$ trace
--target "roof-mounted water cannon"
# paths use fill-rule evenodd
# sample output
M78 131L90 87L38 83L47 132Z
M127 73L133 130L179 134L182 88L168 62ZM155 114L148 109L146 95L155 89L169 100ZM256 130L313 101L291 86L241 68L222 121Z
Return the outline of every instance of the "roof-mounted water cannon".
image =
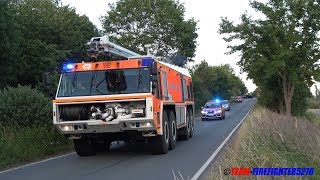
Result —
M133 56L141 56L141 55L134 52L118 45L109 41L109 37L105 35L106 36L98 37L94 37L86 44L88 48L87 51L89 54L91 58L97 58L99 54L104 54L117 56L123 58L128 59Z

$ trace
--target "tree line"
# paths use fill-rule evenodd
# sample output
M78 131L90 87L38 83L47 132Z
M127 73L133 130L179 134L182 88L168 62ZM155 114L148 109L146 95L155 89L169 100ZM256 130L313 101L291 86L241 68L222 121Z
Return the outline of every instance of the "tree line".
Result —
M307 107L307 100L311 95L310 88L314 82L320 80L320 67L319 63L320 51L319 42L320 20L320 15L319 11L320 7L319 1L315 0L269 0L264 3L255 0L250 2L251 8L262 15L262 18L255 18L247 13L242 14L240 17L241 22L236 24L227 18L222 18L219 32L225 35L225 41L229 42L230 53L240 52L242 54L241 59L238 63L243 71L247 72L249 78L253 79L254 83L258 86L259 99L260 103L279 113L284 113L289 116L294 115L303 115ZM241 43L230 43L234 40Z
M184 66L189 62L194 61L197 33L197 20L184 18L185 8L179 1L167 0L150 1L146 0L121 0L109 5L110 9L101 20L104 30L100 33L87 16L77 14L74 8L61 5L60 0L1 0L0 5L0 38L2 42L0 46L0 79L0 89L7 87L17 87L22 90L17 90L10 88L2 91L3 94L21 96L25 90L26 94L39 93L22 86L26 85L41 91L48 96L48 92L44 91L42 76L44 72L53 72L54 84L52 88L56 89L60 68L65 61L80 61L87 56L83 46L91 37L100 36L104 33L110 35L111 41L142 54L146 53L143 45L152 43L156 48L152 50L153 55L162 56L164 60L180 66ZM201 106L207 100L215 96L225 99L229 99L233 96L246 94L247 90L244 84L229 65L210 66L207 62L203 61L190 69L194 82L194 91L197 103ZM8 103L16 103L17 101L8 99ZM2 106L2 112L6 112L6 106ZM28 103L32 103L33 99L27 99ZM34 96L41 99L42 96Z
M59 68L64 61L69 60L75 61L84 58L83 45L92 37L101 35L85 14L81 16L76 13L75 9L68 6L62 6L60 0L0 0L0 37L2 41L0 45L1 54L0 57L0 77L2 81L0 83L0 89L7 86L28 85L35 87L42 83L42 73L46 71L54 71L59 72ZM174 61L172 63L183 66L188 62L193 60L195 53L197 33L196 21L194 19L184 20L184 14L185 10L183 5L177 1L169 0L150 1L146 0L121 0L113 4L109 5L111 10L107 12L102 21L104 32L109 35L111 40L131 50L144 54L146 53L143 46L146 44L151 44L156 48L151 52L155 55L162 56L166 59L173 57Z
M243 81L239 77L235 75L234 71L230 65L210 66L206 61L202 61L202 62L196 65L191 69L191 73L193 81L193 86L195 95L195 99L196 109L199 110L208 100L212 100L216 98L221 99L225 99L229 100L233 97L238 96L248 93L248 91Z
M0 87L11 86L18 86L16 84L36 86L42 81L42 73L57 68L60 62L67 58L71 58L79 56L79 52L86 41L91 37L98 35L96 27L89 21L88 17L78 15L73 8L66 6L61 6L59 1L43 0L21 0L17 1L3 0L0 3L0 37L1 41L0 48L1 52L0 59L0 79L1 77Z

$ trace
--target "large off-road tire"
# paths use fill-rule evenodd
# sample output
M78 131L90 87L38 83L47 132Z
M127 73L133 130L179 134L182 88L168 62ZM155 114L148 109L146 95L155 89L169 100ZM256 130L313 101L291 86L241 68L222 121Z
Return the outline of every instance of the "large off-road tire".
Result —
M192 138L194 133L194 129L195 123L193 115L193 113L192 109L188 109L190 120L190 132L189 137Z
M182 128L181 127L180 135L180 139L184 140L188 140L190 136L191 126L190 121L191 123L190 118L189 111L187 111L186 118L186 126Z
M74 148L76 152L79 156L91 156L96 154L94 148L94 146L90 138L82 138L80 139L75 139L74 142Z
M168 116L169 120L169 150L173 150L175 148L176 144L177 136L177 132L176 119L174 114L173 111L167 111Z
M169 127L169 123L167 114L164 110L163 112L162 119L162 126L163 134L155 137L153 139L153 143L152 141L153 147L153 153L156 154L166 154L168 152L169 146L169 131L170 133Z

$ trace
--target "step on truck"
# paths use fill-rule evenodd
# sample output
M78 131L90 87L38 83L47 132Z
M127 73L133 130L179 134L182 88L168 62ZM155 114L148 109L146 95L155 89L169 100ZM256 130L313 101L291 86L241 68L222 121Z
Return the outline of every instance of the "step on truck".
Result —
M192 87L192 79L187 69L182 68L160 61L159 59L149 55L143 56L126 49L109 41L107 37L94 37L87 43L88 51L91 57L96 57L102 53L108 57L113 56L112 60L102 61L93 61L78 63L64 63L55 99L53 101L53 123L60 133L70 139L73 139L75 151L80 156L86 156L93 155L99 151L108 151L113 141L124 141L130 143L142 141L149 144L154 154L165 154L170 150L175 148L177 139L182 139L187 140L193 136L194 128L194 99ZM114 57L120 58L116 61Z

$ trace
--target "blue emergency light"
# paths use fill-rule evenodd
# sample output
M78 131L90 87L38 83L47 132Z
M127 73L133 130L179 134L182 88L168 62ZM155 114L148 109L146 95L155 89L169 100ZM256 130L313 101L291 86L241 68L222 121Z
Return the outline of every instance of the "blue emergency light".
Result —
M65 63L67 64L63 64L63 66L62 70L65 71L70 71L74 68L74 64L72 63Z
M143 58L142 61L142 66L147 66L147 67L151 66L154 60L155 59L147 58Z

